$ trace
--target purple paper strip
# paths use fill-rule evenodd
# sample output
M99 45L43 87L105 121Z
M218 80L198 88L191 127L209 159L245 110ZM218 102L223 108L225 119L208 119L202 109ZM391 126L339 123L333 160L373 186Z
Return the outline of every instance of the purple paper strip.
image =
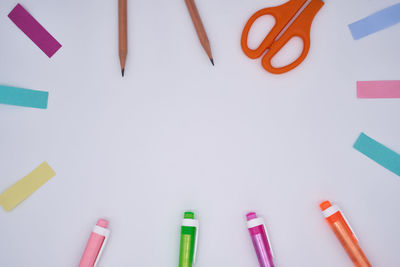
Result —
M10 12L8 16L34 43L50 58L61 48L61 44L33 17L18 3L15 8Z

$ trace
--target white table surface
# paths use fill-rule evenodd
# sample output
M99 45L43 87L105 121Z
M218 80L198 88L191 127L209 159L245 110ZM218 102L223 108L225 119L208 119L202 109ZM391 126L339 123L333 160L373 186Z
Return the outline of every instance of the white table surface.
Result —
M400 229L399 224L400 178L352 148L361 131L394 150L400 152L400 100L360 100L356 98L356 80L400 79L400 24L357 41L352 38L346 25L399 1L389 0L329 0L315 19L311 33L312 46L308 57L300 67L286 75L276 76L263 71L258 60L249 60L240 49L240 35L245 22L256 10L284 2L276 0L196 0L210 39L216 65L212 67L198 41L183 0L129 1L129 51L125 78L121 79L117 51L117 1L95 0L25 0L20 3L64 46L50 60L6 17L18 1L2 0L0 4L0 84L49 91L48 110L0 105L0 191L7 188L46 160L56 170L56 176L10 213L0 210L0 267L62 267L77 266L92 227L100 216L109 219L112 235L98 267L139 267L178 266L179 226L184 210L193 209L199 217L201 225L197 267L226 266L233 267L258 266L245 223L245 212L256 210L267 222L276 257L276 266L353 266L350 260L322 217L318 204L326 198L340 205L357 233L362 247L374 266L393 267L400 265Z

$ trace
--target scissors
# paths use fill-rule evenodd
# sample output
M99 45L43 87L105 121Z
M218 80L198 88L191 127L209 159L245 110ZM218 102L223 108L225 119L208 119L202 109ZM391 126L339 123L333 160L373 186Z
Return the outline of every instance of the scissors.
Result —
M241 39L241 45L244 52L249 58L254 59L261 57L265 53L262 59L262 65L265 70L274 74L280 74L285 73L295 68L302 63L307 56L310 48L310 31L313 20L315 16L325 3L320 0L290 0L286 3L279 6L261 9L251 16L244 27ZM303 42L303 50L300 56L293 62L285 66L276 68L272 66L271 62L272 58L294 37L300 37ZM248 47L248 34L254 22L260 17L266 15L272 15L275 19L275 25L261 43L255 50Z

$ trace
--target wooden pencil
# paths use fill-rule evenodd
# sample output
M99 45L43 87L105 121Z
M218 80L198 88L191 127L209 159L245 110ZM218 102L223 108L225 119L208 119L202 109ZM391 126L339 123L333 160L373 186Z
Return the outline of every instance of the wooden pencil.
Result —
M208 38L201 19L197 8L194 2L194 0L185 0L185 2L189 12L195 28L199 39L201 44L208 56L212 64L214 65L214 62L210 45L209 40Z
M128 51L127 44L127 0L118 0L118 6L119 20L118 24L119 26L119 54L121 69L122 77L124 76L126 60L127 55Z

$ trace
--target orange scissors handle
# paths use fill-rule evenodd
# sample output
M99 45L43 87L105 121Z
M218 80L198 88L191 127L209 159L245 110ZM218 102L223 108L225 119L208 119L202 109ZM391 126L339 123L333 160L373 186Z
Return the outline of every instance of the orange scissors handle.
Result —
M298 10L305 4L307 0L290 0L290 1L282 5L274 7L266 8L260 10L250 17L245 26L242 35L241 39L241 43L242 49L246 55L250 58L255 59L260 57L271 45L279 34L289 22L295 15ZM249 32L255 21L259 18L265 15L269 15L273 16L275 20L275 24L269 33L261 43L256 49L252 49L248 47L248 38Z
M308 54L310 47L310 32L312 23L315 16L325 3L320 0L312 0L311 2L298 17L282 36L275 42L271 45L270 49L262 59L262 64L265 69L271 73L278 74L285 73L295 68L304 61ZM272 58L294 37L300 37L303 41L303 50L301 54L295 61L288 65L283 67L276 68L272 66L271 62Z
M253 59L260 57L266 50L269 50L262 59L262 66L268 71L275 74L281 74L289 71L293 69L303 62L309 52L310 44L310 31L313 19L324 4L321 0L312 0L287 29L277 41L276 38L292 19L301 8L303 7L307 0L290 0L290 1L280 6L262 9L253 15L246 24L242 34L241 43L242 49L247 56ZM249 31L255 21L263 15L272 15L275 19L276 23L270 32L262 42L258 48L254 49L249 49L247 42ZM304 44L302 53L296 60L287 66L276 68L272 66L271 62L272 58L294 37L300 37L303 41Z

